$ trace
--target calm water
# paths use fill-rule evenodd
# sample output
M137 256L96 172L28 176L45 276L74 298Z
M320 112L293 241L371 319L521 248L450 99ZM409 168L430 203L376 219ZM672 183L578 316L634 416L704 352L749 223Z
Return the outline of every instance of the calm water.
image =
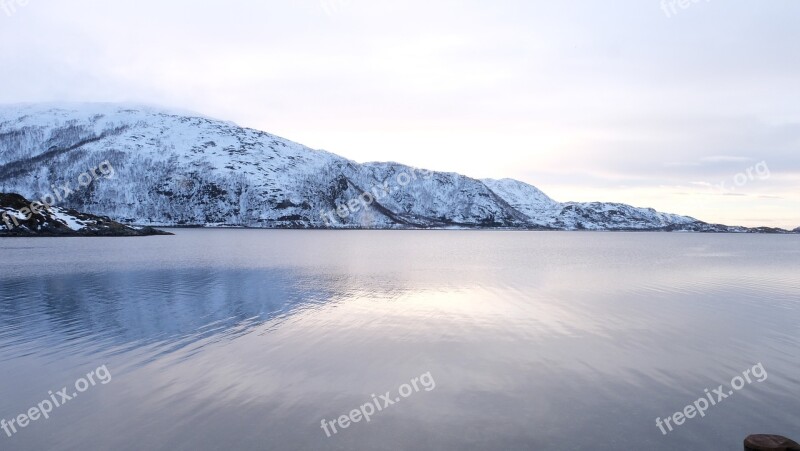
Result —
M67 386L71 396L77 380L105 364L110 377L9 437L0 429L0 450L118 450L427 450L740 450L742 438L751 433L778 433L800 438L800 236L595 233L179 230L175 237L68 239L0 239L0 417L10 421ZM769 378L751 384L664 436L654 421L671 415L760 362ZM390 391L393 399L401 385L429 372L428 384L370 417L326 437L320 421L332 421Z

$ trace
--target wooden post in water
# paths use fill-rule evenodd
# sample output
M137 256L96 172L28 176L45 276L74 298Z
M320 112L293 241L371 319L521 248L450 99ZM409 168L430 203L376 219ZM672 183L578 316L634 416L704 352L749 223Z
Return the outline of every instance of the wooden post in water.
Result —
M751 435L744 440L744 451L800 451L800 444L785 437L774 435Z

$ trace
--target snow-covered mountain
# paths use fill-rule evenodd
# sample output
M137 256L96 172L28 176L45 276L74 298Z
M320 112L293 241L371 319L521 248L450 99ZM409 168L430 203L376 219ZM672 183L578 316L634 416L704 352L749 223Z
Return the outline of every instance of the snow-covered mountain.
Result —
M123 225L106 218L85 214L59 207L42 208L40 204L30 201L19 195L0 193L0 237L7 236L128 236L169 235L171 234L148 227L134 227Z
M592 230L644 229L691 226L699 221L690 217L661 213L652 209L638 208L616 203L577 203L573 202L561 203L553 200L533 186L511 179L483 180L487 186L506 200L515 208L539 224L548 227L556 229L577 230L581 229Z
M688 217L661 213L654 210L609 203L558 203L534 187L515 180L477 180L459 174L426 171L395 163L357 163L328 152L309 148L270 134L195 115L144 107L109 104L79 105L20 105L0 107L0 192L16 192L33 199L44 199L47 203L105 216L124 223L151 225L191 225L281 228L354 228L507 227L536 229L738 231L747 230L707 224Z

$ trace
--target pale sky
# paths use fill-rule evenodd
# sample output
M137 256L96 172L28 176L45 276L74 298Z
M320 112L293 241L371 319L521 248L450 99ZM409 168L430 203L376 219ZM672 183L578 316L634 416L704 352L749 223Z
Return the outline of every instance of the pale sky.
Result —
M74 101L135 102L189 110L269 132L358 161L394 161L431 169L457 172L477 178L514 178L533 184L560 201L617 201L734 225L800 227L800 0L690 0L686 9L660 0L440 1L328 0L257 1L147 0L24 0L0 0L0 103Z

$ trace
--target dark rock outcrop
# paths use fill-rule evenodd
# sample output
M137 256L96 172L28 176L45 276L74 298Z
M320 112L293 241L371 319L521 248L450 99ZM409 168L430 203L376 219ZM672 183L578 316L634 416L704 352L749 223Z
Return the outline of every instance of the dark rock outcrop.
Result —
M148 227L139 228L123 225L108 218L96 216L58 207L47 207L37 202L32 202L20 195L12 193L0 193L0 236L18 236L22 237L33 236L131 236L170 235L172 234Z

